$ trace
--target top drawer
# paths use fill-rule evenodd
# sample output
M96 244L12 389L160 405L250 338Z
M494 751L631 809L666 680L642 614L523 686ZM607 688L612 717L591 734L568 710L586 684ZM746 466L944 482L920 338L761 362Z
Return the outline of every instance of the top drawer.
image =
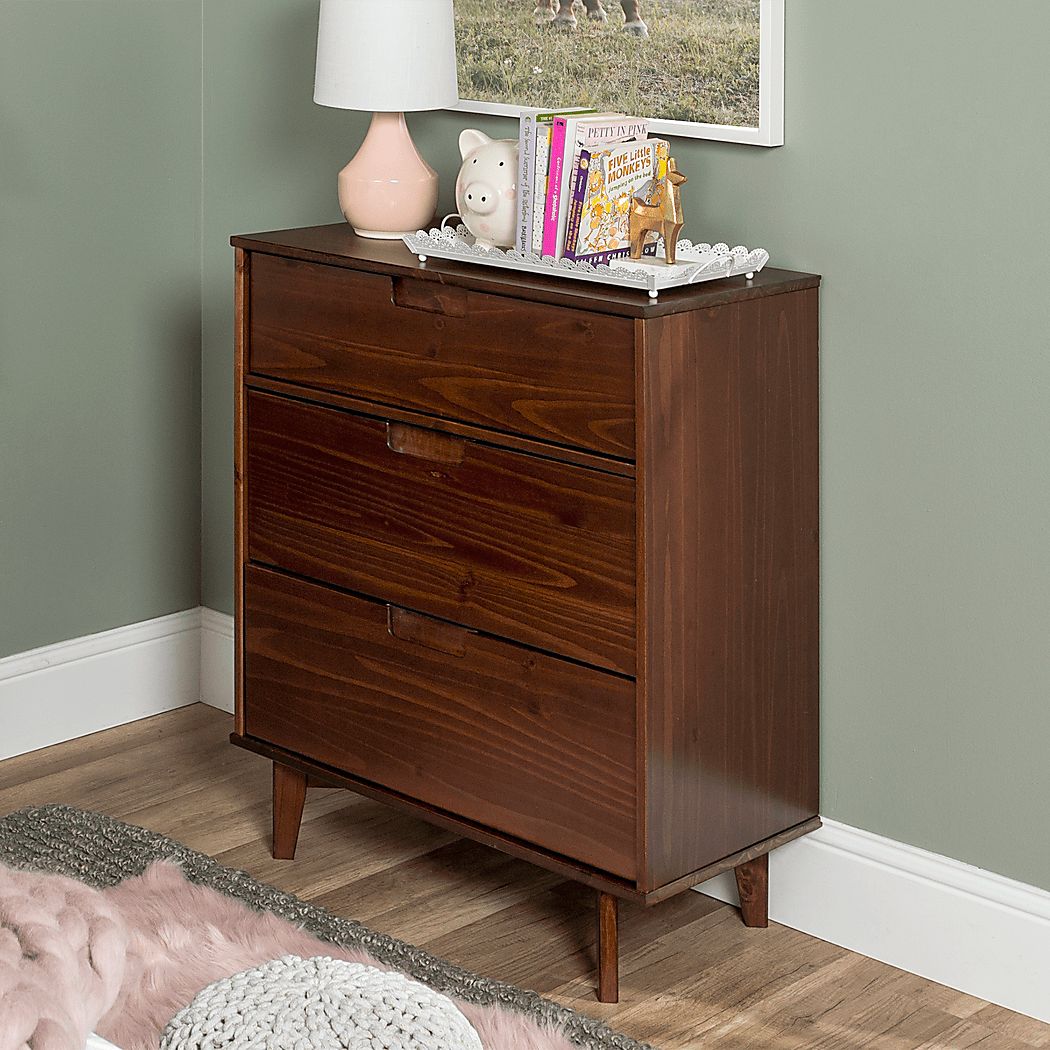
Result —
M524 301L411 278L396 278L255 253L251 256L249 368L254 373L357 396L374 401L628 459L634 458L634 400L633 321L625 318Z

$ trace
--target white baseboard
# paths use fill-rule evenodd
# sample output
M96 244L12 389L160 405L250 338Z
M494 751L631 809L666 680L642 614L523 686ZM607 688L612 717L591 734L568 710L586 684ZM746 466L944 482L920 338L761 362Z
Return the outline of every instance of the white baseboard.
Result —
M0 659L0 760L199 701L200 692L200 609L192 609Z
M230 713L234 712L234 686L233 617L207 608L201 608L201 664L200 699L205 703Z
M770 854L770 918L779 923L1021 1013L1050 1022L1050 893L929 852L827 819L823 828ZM735 883L730 872L699 886L700 891L720 900L737 903Z

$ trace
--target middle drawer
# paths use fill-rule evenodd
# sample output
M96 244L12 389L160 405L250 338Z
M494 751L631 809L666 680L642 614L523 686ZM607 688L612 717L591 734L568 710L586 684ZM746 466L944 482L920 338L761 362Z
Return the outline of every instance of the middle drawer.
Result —
M247 525L249 558L631 676L635 670L635 482L626 478L268 393L250 391L247 400Z

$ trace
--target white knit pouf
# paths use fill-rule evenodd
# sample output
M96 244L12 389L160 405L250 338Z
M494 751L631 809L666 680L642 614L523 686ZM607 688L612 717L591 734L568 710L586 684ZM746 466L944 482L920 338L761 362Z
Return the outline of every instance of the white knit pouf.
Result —
M287 956L211 984L171 1020L162 1038L160 1050L484 1050L476 1031L449 998L398 973L382 971L374 967L322 957L307 959Z

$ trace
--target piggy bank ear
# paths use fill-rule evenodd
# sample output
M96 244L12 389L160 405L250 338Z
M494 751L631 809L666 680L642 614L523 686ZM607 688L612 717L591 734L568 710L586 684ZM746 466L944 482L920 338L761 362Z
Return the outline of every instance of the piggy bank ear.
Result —
M473 129L464 129L459 138L459 146L461 158L465 159L473 151L491 141L490 137L479 130Z

